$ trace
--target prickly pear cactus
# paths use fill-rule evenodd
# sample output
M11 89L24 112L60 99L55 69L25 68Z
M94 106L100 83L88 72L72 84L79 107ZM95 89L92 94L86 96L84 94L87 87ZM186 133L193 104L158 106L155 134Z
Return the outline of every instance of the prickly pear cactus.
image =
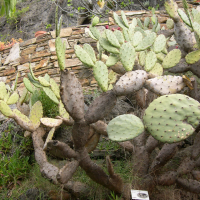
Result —
M124 114L126 115L121 115L117 117L110 121L107 127L107 130L109 139L113 140L114 141L124 141L132 139L135 137L136 137L144 131L144 126L140 118L139 118L134 115L128 114Z
M185 95L179 94L174 94L170 95L165 95L158 98L152 102L146 110L143 118L145 127L151 134L154 138L163 142L172 143L181 141L192 135L196 128L199 123L200 117L200 103L197 101Z

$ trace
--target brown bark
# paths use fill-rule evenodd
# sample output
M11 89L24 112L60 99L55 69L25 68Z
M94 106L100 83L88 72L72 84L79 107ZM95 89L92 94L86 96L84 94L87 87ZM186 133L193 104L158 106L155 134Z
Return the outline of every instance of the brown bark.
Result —
M72 149L66 144L62 142L54 140L50 140L52 141L49 141L47 145L47 149L50 154L59 158L76 158L77 156L76 152Z

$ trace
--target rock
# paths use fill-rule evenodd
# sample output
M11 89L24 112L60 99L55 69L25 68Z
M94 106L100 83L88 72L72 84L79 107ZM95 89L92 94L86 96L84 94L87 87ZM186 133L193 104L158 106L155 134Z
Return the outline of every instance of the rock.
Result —
M36 188L30 188L32 189L28 189L25 194L23 194L17 199L20 200L44 200L48 199L48 197L45 193L45 192Z

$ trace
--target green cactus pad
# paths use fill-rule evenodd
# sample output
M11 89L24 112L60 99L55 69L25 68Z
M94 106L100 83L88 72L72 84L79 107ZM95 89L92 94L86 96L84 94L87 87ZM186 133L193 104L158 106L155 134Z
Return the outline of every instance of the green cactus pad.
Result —
M129 24L125 14L124 11L121 11L121 14L122 20L124 24L127 28L129 28Z
M99 22L99 17L95 16L92 20L92 25L93 27L97 25Z
M47 138L46 139L45 143L43 147L43 151L46 151L47 149L47 145L50 140L52 140L52 139L54 135L55 129L56 131L55 127L53 127L48 134Z
M31 74L31 73L26 74L28 75L28 78L33 85L38 88L42 88L43 87L40 83L39 81L34 80L32 75Z
M114 88L114 92L115 91L117 96L126 95L138 90L142 88L144 84L147 79L147 75L146 71L142 70L135 70L137 71L133 71L127 72L121 77L120 78L117 82Z
M107 127L108 136L110 140L117 141L119 142L122 141L130 140L136 137L142 133L143 131L144 133L144 126L140 118L139 118L134 115L128 114L123 114L125 115L121 115L115 118L110 121Z
M171 51L166 55L166 57L164 59L162 64L163 68L169 68L173 67L180 62L181 56L181 51L179 49L175 49Z
M200 38L200 24L196 22L194 22L193 25L194 30L198 35Z
M138 17L137 19L137 23L139 27L143 29L144 28L140 19Z
M115 54L111 54L108 58L106 62L106 64L108 67L111 66L115 65L119 60L119 56Z
M56 54L57 56L59 66L61 70L64 70L65 68L65 56L66 44L62 42L61 38L59 37L57 37L55 41L56 50Z
M168 54L167 48L164 48L162 51L163 52L161 53Z
M126 42L130 41L129 32L127 28L122 30L124 38Z
M191 27L190 21L188 17L183 10L179 9L177 10L179 15L184 22L186 24Z
M28 89L27 91L26 87L24 87L22 94L19 100L20 105L22 105L25 101L26 97L28 93Z
M112 45L115 47L120 48L120 43L119 43L117 38L113 32L111 30L107 29L105 30L106 36L108 40L111 44Z
M99 41L100 44L103 48L104 49L109 52L116 54L119 54L119 50L113 46L111 44L108 40L104 38L100 38Z
M132 71L134 64L136 55L134 47L132 46L130 42L126 42L128 43L125 43L121 46L120 51L120 56L121 62L123 65L123 66L126 70L127 71Z
M0 82L0 100L3 100L7 92L5 83L4 82Z
M163 74L163 68L161 64L157 63L156 63L153 68L149 71L149 73L154 75L157 76L162 76Z
M155 40L154 44L153 45L154 52L157 53L161 52L166 46L166 37L162 34L160 34Z
M192 13L193 13L193 21L199 23L200 24L200 12L197 11L197 9L192 9L193 12ZM194 11L194 10L196 10ZM196 12L194 13L194 12ZM195 14L196 13L196 14Z
M108 80L109 84L114 84L116 82L117 78L117 73L116 73L112 70L111 70L108 75Z
M30 61L29 66L30 73L32 77L35 81L38 81L38 78L36 78L33 72L32 65L31 67L31 63Z
M185 139L194 133L195 129L199 123L200 117L200 106L199 102L185 95L181 94L175 94L169 95L162 96L153 101L146 110L143 119L145 126L154 138L162 142L172 143L181 141Z
M51 89L54 93L59 100L60 98L60 89L58 85L55 81L54 79L50 78L50 83Z
M6 102L7 102L8 98L9 100L10 94L10 90L8 90L5 95L3 100ZM8 86L7 84L6 86Z
M178 7L176 3L176 2L173 1L173 0L169 0L164 2L166 3L164 5L167 12L172 19L174 19L178 17L178 15L177 11Z
M44 77L47 82L50 82L50 76L46 73Z
M38 128L40 124L40 119L42 118L43 114L43 110L42 103L39 101L37 101L32 107L30 111L30 115L29 117L31 121L35 128Z
M108 70L106 65L101 61L97 61L94 68L93 69L94 76L96 80L98 83L98 84L104 92L107 91L108 87Z
M188 64L192 64L200 60L200 50L196 50L196 51L191 52L188 54L187 55L185 58L185 59Z
M91 38L95 40L97 40L93 35L90 30L91 29L88 29L88 33Z
M86 44L83 45L83 49L87 52L94 63L96 62L96 58L95 53L92 47L90 46L92 45L90 45L86 43Z
M133 31L137 32L138 31L142 33L144 38L145 37L147 36L146 31L147 30L143 30L143 29L139 27L135 27L135 30Z
M166 24L168 29L173 29L174 27L174 21L172 19L168 18Z
M8 99L6 103L9 105L17 103L18 99L19 101L19 96L17 92L14 92Z
M14 82L11 88L12 91L15 91L17 88L17 84L19 75L18 71Z
M145 65L144 69L147 71L149 71L153 68L157 61L157 59L156 54L152 51L151 51L147 53L145 61Z
M151 33L145 37L143 39L139 45L137 46L135 50L138 51L142 51L150 47L154 42L156 38L156 33L153 32Z
M160 31L161 27L159 23L158 23L155 30L156 33Z
M113 15L115 21L117 25L123 29L126 28L126 27L122 19L114 12Z
M124 43L124 37L122 33L120 32L122 31L116 30L115 29L114 33L116 37L117 38L119 43L122 44Z
M19 110L15 109L13 111L13 117L18 124L24 129L29 131L32 132L35 130L36 130L37 127L34 126L31 121L26 115L22 114Z
M152 91L157 94L162 95L170 94L174 94L178 92L183 89L186 85L184 82L182 77L180 76L173 76L169 75L167 76L159 76L155 78L149 79L146 81L145 86L148 89Z
M135 26L132 24L131 23L128 30L129 36L130 40L133 36L135 32Z
M38 90L33 90L35 91L31 94L30 98L29 105L31 108L38 100L39 102L40 95Z
M61 117L65 119L69 119L69 114L64 107L64 105L61 100L59 103L59 113Z
M156 55L158 60L162 62L163 62L164 59L166 55L161 52L157 54Z
M8 117L12 117L13 113L9 106L2 100L0 100L0 111L4 116Z
M30 83L29 79L25 78L23 78L23 81L25 86L29 92L33 93L33 88L31 82Z
M142 41L143 37L142 33L138 31L137 32L136 31L131 39L132 44L134 47L138 46L138 44Z
M145 65L146 55L145 51L140 51L139 54L139 63L142 67L143 66Z
M57 127L61 125L63 121L62 119L47 118L41 118L40 120L43 125L53 128L53 127Z
M87 52L81 47L77 45L75 45L74 50L75 48L75 53L76 55L82 63L89 67L93 67L94 65L94 63Z
M50 83L43 77L39 76L38 79L41 85L45 87L51 86L50 85Z
M150 18L148 17L147 16L144 20L144 27L147 27L147 29L150 23Z
M100 36L101 36L99 31L96 27L90 26L89 28L93 36L98 40L99 40Z
M49 88L47 87L43 87L43 90L48 97L57 104L59 104L59 102L56 96L53 91Z
M137 19L135 18L133 18L131 24L133 24L136 28L137 24Z

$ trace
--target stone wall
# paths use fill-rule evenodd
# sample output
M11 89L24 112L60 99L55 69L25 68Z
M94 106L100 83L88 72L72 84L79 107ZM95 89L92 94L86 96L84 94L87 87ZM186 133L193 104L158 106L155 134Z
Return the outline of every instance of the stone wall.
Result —
M53 31L41 36L23 42L19 44L15 44L12 48L4 50L0 52L0 81L9 82L14 80L18 71L19 74L18 84L22 83L24 78L29 70L29 63L31 60L31 65L36 76L43 76L47 73L54 78L58 84L60 80L59 75L59 70L55 48L55 31ZM93 77L91 69L84 67L77 57L74 52L74 45L79 44L90 43L95 49L96 45L96 41L90 38L88 32L88 26L80 26L78 27L69 27L61 30L61 35L62 40L66 42L66 67L76 73L83 87L96 88L97 84ZM132 20L133 17L139 17L143 21L145 17L150 17L152 13L145 11L125 11L126 15L129 20ZM99 30L104 30L107 24L112 28L117 28L112 17L112 13L110 13L109 22L101 24L97 26ZM164 11L156 12L159 22L164 27L168 15ZM120 11L116 12L120 15Z

